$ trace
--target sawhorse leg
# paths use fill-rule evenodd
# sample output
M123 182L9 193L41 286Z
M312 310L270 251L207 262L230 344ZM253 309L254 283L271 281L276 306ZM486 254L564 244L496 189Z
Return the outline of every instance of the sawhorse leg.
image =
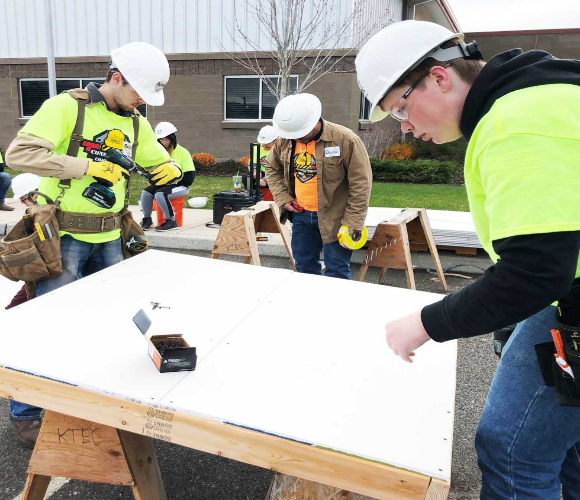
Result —
M131 486L135 500L167 500L152 440L147 437L46 410L43 422L28 468L28 476L23 495L23 500L42 500L53 476L110 484Z

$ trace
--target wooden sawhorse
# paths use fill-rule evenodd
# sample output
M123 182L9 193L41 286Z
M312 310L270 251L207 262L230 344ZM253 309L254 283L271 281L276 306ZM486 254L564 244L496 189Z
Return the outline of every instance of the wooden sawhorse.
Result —
M433 237L427 214L425 209L408 208L393 218L378 224L357 277L357 281L363 281L370 266L382 268L378 284L382 283L388 268L405 270L408 288L416 289L410 249L410 244L426 244L432 255L436 271L442 287L446 293L447 285Z
M287 251L294 271L296 270L291 248L290 237L287 226L281 223L279 209L274 202L261 201L247 209L229 213L225 215L216 238L212 252L212 258L218 259L221 254L243 256L245 263L251 263L255 265L261 265L256 237L256 232L280 233Z
M158 464L152 439L144 436L47 410L44 417L39 436L28 466L28 476L23 495L23 500L43 500L52 476L110 484L131 486L135 500L167 500Z

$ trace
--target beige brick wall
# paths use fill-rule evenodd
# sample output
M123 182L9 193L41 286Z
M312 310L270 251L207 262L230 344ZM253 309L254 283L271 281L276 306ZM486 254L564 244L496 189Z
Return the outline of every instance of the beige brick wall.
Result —
M174 55L170 60L171 78L165 91L166 101L163 107L148 107L148 118L153 127L160 121L171 121L178 129L178 141L193 153L202 152L210 153L219 158L237 158L249 154L249 143L255 141L258 132L265 122L236 123L224 122L224 76L246 74L245 70L229 59L212 59L204 60L192 59L176 60ZM360 92L357 85L353 62L351 58L340 65L341 72L325 75L306 90L318 96L323 103L323 117L358 132ZM46 65L36 61L25 61L21 64L8 61L4 64L0 60L0 146L5 150L22 125L19 107L18 78L41 78L47 76ZM107 63L99 57L87 61L73 60L56 63L57 78L75 77L81 78L106 76ZM271 61L263 60L270 74L274 72Z

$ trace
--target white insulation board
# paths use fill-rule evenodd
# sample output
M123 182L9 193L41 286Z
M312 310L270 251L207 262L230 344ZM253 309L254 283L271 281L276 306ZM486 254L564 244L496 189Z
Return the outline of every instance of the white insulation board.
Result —
M291 275L291 271L261 268L204 258L151 250L146 253L66 286L9 311L3 318L8 328L2 328L0 335L13 335L14 331L26 331L26 343L35 349L0 350L0 364L106 393L156 404L187 372L159 374L147 353L148 344L131 319L142 307L153 322L147 335L166 333L181 333L190 345L197 347L198 365L202 365L205 357L273 290ZM157 302L172 309L152 309L151 302Z
M405 363L387 348L383 326L390 320L413 311L440 298L434 294L308 275L295 274L255 310L263 327L257 328L253 317L248 317L193 377L187 377L161 401L165 405L187 411L188 401L195 400L195 408L200 413L219 416L224 420L270 433L372 459L448 480L450 474L456 361L456 342L437 344L432 341L419 350L413 365Z
M457 342L441 344L430 342L418 350L413 365L405 363L389 351L384 338L384 324L440 299L440 295L357 282L341 280L152 250L10 311L4 317L6 323L27 332L27 344L35 349L0 351L0 364L119 397L156 405L352 454L443 479L450 479ZM196 371L160 374L147 355L147 345L131 318L142 307L153 321L150 333L183 333L187 341L199 351ZM157 302L172 309L152 309L150 302ZM1 328L0 337L11 335L14 328Z

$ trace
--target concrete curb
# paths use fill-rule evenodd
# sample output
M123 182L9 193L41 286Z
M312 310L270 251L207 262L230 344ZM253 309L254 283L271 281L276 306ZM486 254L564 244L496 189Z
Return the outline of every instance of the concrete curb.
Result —
M218 233L218 228L209 228L205 225L212 220L213 214L211 210L187 209L184 213L184 226L178 230L167 233L161 233L152 229L146 232L146 236L151 248L162 250L183 252L196 251L211 252ZM444 269L462 266L457 272L461 273L480 274L493 264L488 256L481 249L476 256L461 256L449 251L440 251L439 256ZM277 258L288 258L287 252L280 235L276 234L270 234L268 242L258 242L260 255ZM429 252L418 252L411 254L414 267L420 269L434 269L433 261ZM0 238L10 231L14 225L14 221L22 215L9 211L12 221L0 222ZM360 250L353 253L352 263L360 264L364 259L366 251ZM139 208L131 206L135 220L139 221L142 214Z

